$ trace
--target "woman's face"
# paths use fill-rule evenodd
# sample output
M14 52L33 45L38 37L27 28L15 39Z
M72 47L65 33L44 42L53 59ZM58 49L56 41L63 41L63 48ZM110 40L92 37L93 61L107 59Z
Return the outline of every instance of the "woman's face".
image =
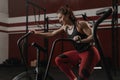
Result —
M68 15L64 15L60 13L58 13L58 18L60 23L65 25L68 21L69 19Z

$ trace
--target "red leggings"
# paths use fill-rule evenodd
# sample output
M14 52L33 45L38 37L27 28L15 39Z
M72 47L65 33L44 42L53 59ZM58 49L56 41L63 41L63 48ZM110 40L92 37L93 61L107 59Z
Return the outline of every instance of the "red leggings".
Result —
M94 67L95 65L96 67L96 64L100 61L100 57L97 49L93 46L91 46L88 50L80 53L75 50L64 52L64 53L60 55L55 58L55 61L57 65L66 75L70 80L74 80L76 77L71 68L76 65L79 64L80 64L79 67L79 76L81 79L82 80L88 80L88 78L92 72Z

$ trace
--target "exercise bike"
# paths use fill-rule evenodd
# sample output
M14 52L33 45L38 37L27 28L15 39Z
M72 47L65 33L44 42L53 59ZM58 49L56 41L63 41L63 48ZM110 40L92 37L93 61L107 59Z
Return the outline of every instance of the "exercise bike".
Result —
M31 32L29 32L27 33L18 39L17 44L18 45L22 60L26 70L23 72L14 77L12 80L43 80L44 75L45 71L45 66L41 66L41 65L40 61L41 63L40 58L40 52L42 51L44 54L46 50L42 47L36 43L34 42L30 45L33 46L35 49L36 47L36 53L37 51L36 55L37 53L36 58L36 66L33 68L28 69L26 61L23 54L23 50L22 47L24 43L23 40L31 34L33 33ZM54 80L52 76L48 75L47 78L47 80Z

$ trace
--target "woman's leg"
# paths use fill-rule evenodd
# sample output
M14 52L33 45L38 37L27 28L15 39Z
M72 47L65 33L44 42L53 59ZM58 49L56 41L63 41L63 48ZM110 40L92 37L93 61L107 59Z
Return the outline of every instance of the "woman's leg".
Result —
M55 61L57 65L66 75L70 80L74 80L76 77L71 68L73 68L71 67L79 63L80 59L78 55L79 53L75 50L72 51L69 51L62 54L56 57Z
M90 47L88 51L82 52L84 53L79 54L80 59L81 57L81 62L79 70L79 75L82 80L88 80L88 78L91 74L93 70L96 65L100 60L100 57L98 52L96 48L94 47Z

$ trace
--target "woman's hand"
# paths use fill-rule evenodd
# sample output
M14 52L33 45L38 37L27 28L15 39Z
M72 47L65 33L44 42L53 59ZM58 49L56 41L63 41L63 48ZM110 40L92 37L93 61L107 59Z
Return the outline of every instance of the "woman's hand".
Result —
M37 34L39 32L35 30L29 30L29 32L33 34Z
M81 37L78 35L77 35L73 37L73 40L77 43L81 43Z

